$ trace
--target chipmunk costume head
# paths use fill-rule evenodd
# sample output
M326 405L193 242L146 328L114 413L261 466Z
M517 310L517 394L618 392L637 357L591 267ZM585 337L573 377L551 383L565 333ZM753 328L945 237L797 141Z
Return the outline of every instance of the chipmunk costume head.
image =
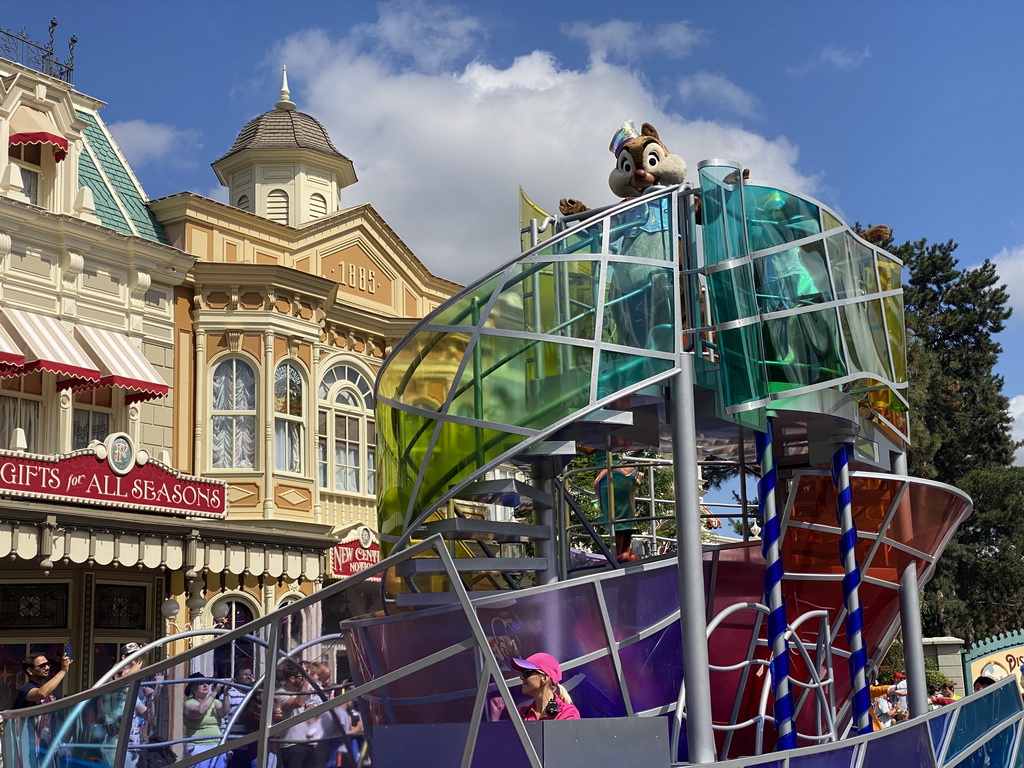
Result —
M636 198L647 188L656 185L670 186L684 181L687 170L686 164L682 157L671 153L661 141L655 128L648 123L644 122L638 134L632 121L627 121L613 137L609 148L616 158L616 166L609 176L609 185L614 194L624 198Z

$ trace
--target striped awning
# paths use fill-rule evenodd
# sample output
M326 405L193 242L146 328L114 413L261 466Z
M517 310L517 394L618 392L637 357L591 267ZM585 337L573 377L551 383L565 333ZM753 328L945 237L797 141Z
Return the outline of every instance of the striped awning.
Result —
M50 144L53 148L55 161L59 162L65 158L69 145L67 140L59 131L48 114L39 110L26 106L20 106L10 120L10 145L29 144Z
M101 376L99 382L94 385L73 386L74 389L108 386L123 388L131 393L125 399L130 403L164 396L168 393L169 387L141 352L126 335L114 331L76 324L75 337L100 368Z
M24 356L18 346L7 332L0 325L0 377L19 375L24 367L25 361Z
M7 331L24 358L22 372L41 370L71 377L84 383L89 382L91 386L100 386L101 373L91 358L74 339L58 318L10 308L2 308L0 312L0 327Z

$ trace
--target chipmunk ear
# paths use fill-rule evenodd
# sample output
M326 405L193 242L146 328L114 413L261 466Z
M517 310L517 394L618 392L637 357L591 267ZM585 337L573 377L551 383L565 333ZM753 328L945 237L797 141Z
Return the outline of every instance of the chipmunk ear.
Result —
M644 122L641 128L641 135L650 137L660 142L661 141L656 130L650 123Z

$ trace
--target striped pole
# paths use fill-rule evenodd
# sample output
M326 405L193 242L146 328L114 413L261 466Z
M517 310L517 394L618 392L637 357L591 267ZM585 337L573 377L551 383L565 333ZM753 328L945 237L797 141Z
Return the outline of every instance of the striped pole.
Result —
M793 700L789 676L790 668L787 642L785 635L788 624L782 586L784 571L781 555L781 523L776 510L776 495L777 475L772 454L773 436L772 418L767 418L767 432L756 434L758 459L762 472L758 485L758 502L763 522L762 541L763 553L766 564L764 579L765 601L769 609L768 624L768 638L771 651L770 670L774 696L774 716L777 735L777 749L792 749L797 747L796 733L793 721Z
M863 612L859 596L860 572L856 559L855 547L857 536L852 513L852 495L849 472L851 448L850 443L840 443L832 458L832 478L837 491L837 518L840 529L840 552L844 573L843 584L844 602L846 609L846 634L850 653L849 662L851 685L853 693L853 722L858 734L870 733L872 729L869 713L870 701L867 674L867 657L863 639Z

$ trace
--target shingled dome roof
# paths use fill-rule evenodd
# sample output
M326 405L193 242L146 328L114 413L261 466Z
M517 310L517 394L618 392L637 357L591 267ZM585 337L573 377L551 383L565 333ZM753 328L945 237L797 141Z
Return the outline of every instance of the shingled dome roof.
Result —
M307 149L333 157L348 160L333 145L326 131L319 121L307 114L298 111L275 108L253 119L243 127L232 147L220 160L247 149Z

